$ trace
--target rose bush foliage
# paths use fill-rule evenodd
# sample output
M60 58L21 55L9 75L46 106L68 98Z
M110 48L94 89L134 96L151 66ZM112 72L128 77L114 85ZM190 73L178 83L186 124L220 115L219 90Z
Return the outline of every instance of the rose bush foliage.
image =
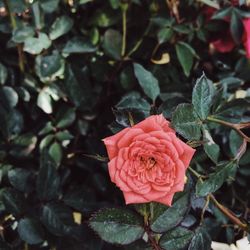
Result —
M232 243L249 233L249 145L250 97L249 31L250 5L248 0L231 1L227 0L185 0L181 1L113 0L0 0L0 249L76 249L169 249L211 249L211 240ZM155 173L151 175L153 181L137 192L135 201L135 191L141 182L130 188L137 179L139 167L147 166L149 170L165 169L167 161L175 169L162 193L151 193L160 186ZM125 165L134 158L121 153L127 149L138 153L134 171L137 175L130 179ZM167 183L166 175L159 170L160 181ZM128 205L125 204L122 190L125 194ZM143 167L144 176L150 177Z

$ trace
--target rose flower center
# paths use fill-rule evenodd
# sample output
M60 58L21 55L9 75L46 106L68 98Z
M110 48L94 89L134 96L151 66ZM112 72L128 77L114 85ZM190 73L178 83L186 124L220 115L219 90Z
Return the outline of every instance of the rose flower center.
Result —
M152 157L147 158L141 157L140 156L140 161L143 166L144 164L145 169L148 170L152 169L156 164L157 163L155 159Z

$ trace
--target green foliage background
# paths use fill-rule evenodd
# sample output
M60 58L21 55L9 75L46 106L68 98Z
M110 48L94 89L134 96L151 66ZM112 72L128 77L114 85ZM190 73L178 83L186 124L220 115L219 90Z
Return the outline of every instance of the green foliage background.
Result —
M187 0L179 1L178 14L174 10L173 3L178 1L116 0L103 1L99 0L0 0L0 249L56 249L61 250L104 249L210 249L211 239L231 243L243 236L243 231L248 231L249 177L250 150L245 148L242 137L233 124L242 124L250 121L250 65L241 43L242 32L242 19L250 17L250 13L244 1L240 1L240 5L232 6L230 1L203 1ZM169 120L181 138L198 149L192 162L185 191L176 195L174 204L171 208L155 203L125 207L121 192L109 180L106 161L106 153L101 139L130 125L132 120L136 123L150 115L161 113ZM229 25L225 21L225 16L230 17L232 37L239 43L230 53L221 54L213 51L208 45L212 36L223 31ZM229 219L213 201L213 192L220 204L232 210L234 214L242 223L243 227ZM206 21L204 7L215 5L220 8L216 13L214 20ZM248 131L244 131L246 140Z

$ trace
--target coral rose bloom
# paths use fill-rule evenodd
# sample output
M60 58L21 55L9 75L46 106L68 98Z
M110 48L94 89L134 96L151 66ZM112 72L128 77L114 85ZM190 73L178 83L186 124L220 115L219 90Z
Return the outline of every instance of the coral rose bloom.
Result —
M175 193L184 189L185 172L195 151L195 150L176 137L174 130L169 127L169 122L161 115L153 115L132 127L124 129L118 133L103 140L106 146L108 154L110 160L108 164L109 173L111 179L123 192L126 204L133 203L144 203L153 201L162 203L171 206L172 200Z

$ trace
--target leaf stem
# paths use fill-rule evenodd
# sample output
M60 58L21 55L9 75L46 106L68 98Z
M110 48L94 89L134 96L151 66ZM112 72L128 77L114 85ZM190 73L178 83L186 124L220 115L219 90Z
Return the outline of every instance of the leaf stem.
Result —
M191 168L189 165L188 170L190 170L190 172L192 172L198 179L205 178L207 177L205 176L200 174L192 168Z
M207 197L207 201L209 200L213 201L214 205L226 216L235 224L237 225L243 230L247 232L249 232L249 229L247 224L242 222L234 213L224 206L217 201L215 197L211 194L210 193ZM201 175L191 168L190 167L188 168L202 183L202 175ZM207 205L203 206L206 207L206 206Z
M241 123L237 124L228 122L217 118L212 116L208 116L206 120L209 121L223 125L229 127L233 129L240 135L248 142L250 142L250 137L249 137L244 133L241 131L241 129L250 127L250 122L245 123Z
M10 19L11 25L13 30L15 30L17 27L16 21L14 16L12 12L11 11L10 7L9 0L3 0L5 7L7 13ZM24 58L23 53L22 46L21 44L17 44L17 48L19 60L19 67L21 72L24 72Z
M125 56L125 58L129 58L129 56L130 56L139 48L142 43L144 38L148 33L150 30L151 26L151 22L150 22L147 28L140 39L139 39L132 49L128 52L127 56Z
M247 224L242 222L234 213L227 208L223 206L223 205L218 202L212 194L209 195L210 198L218 209L225 215L235 224L239 226L239 227L245 231L249 232L249 229Z
M122 41L121 56L124 57L126 50L126 44L127 28L127 24L126 26L127 20L127 15L128 5L129 4L125 3L121 5L122 15L122 22L123 30Z

